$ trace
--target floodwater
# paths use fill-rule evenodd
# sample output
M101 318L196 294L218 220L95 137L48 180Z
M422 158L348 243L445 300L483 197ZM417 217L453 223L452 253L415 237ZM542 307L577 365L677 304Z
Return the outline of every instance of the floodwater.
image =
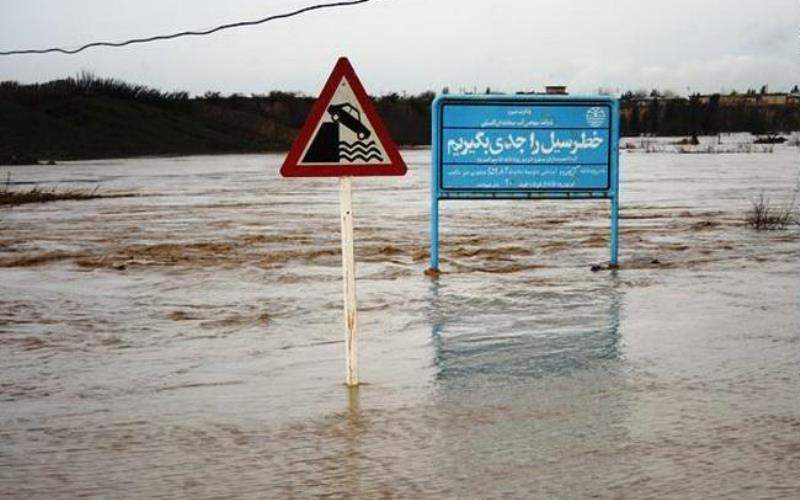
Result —
M96 161L7 169L21 189L35 182L139 196L26 205L0 211L0 498L96 498L799 498L800 487L800 227L757 234L742 223L751 198L763 190L776 203L790 200L800 158L796 147L777 146L772 154L622 154L621 270L592 272L589 267L608 260L608 201L455 201L442 203L442 274L437 281L426 277L429 151L403 151L411 169L406 177L354 180L362 387L348 391L344 378L338 186L336 179L288 180L277 177L282 154Z

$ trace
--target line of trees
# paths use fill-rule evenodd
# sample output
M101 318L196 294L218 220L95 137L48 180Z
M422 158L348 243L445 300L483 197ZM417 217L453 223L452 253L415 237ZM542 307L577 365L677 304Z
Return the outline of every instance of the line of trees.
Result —
M286 92L252 95L208 93L194 98L184 91L166 92L109 78L98 78L88 72L76 77L29 85L0 81L0 163L12 163L21 159L74 159L166 154L196 154L234 152L255 152L288 149L306 118L315 98ZM743 131L759 134L800 129L800 106L769 106L721 105L719 94L705 100L696 95L686 98L655 92L648 96L627 92L621 98L621 125L623 135L632 136L643 134L681 136ZM416 95L392 94L373 98L375 105L397 143L403 145L428 145L431 137L430 107L435 95L432 91Z
M724 132L749 132L755 134L777 133L800 130L800 106L780 105L766 105L752 106L743 102L732 105L721 106L721 94L714 94L705 99L696 93L688 98L673 96L665 96L654 92L647 98L627 93L621 97L621 133L626 136L637 136L643 134L660 136L713 135Z
M226 96L213 92L191 98L186 91L167 92L110 78L98 78L87 72L75 77L37 84L24 85L16 82L0 82L0 164L29 163L35 161L153 155L253 152L284 150L289 149L316 98L276 91L265 94L234 94ZM435 94L428 92L417 95L391 94L374 98L374 103L396 141L402 145L421 145L430 143L430 106Z
M13 81L0 82L0 99L11 99L17 102L32 105L50 99L83 96L99 96L141 102L141 103L186 110L190 99L189 93L185 91L166 92L143 85L132 84L118 79L98 77L89 72L82 71L78 76L64 79L55 80L48 82L23 85Z

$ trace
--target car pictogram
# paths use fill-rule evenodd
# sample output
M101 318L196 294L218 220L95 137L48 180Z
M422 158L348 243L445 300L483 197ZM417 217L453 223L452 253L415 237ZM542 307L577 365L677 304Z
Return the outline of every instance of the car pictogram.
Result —
M334 122L340 123L356 134L359 140L363 140L369 137L371 134L370 130L365 127L361 121L361 115L358 109L357 109L349 103L333 105L328 107L328 112Z

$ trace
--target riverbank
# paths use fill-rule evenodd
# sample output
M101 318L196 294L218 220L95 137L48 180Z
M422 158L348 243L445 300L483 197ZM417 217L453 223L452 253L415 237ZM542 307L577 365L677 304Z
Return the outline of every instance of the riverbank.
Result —
M0 81L0 165L16 165L92 159L278 152L288 150L311 109L315 97L276 91L264 94L222 96L216 91L195 98L182 91L166 92L140 85L83 74L78 77L28 85ZM638 137L642 135L687 137L692 134L705 135L742 131L758 134L797 129L800 125L800 107L795 105L740 108L736 106L717 107L680 98L653 100L644 106L634 98L624 96L621 102L621 134ZM390 94L372 98L396 143L405 147L430 145L430 106L435 96L432 91L415 95Z
M7 82L0 82L0 165L34 164L61 161L152 156L253 153L288 150L314 102L314 98L283 92L247 96L236 94L224 97L212 92L200 97L191 97L185 92L166 92L113 79L103 79L84 74L78 77L30 85ZM394 94L374 99L396 142L411 146L429 143L430 129L428 112L433 93L417 96L399 96Z

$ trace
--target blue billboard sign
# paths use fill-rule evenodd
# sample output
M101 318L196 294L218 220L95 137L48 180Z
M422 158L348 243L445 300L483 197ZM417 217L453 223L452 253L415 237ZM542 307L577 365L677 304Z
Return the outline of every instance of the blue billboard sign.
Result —
M617 264L618 164L619 113L617 100L609 97L582 97L539 95L514 96L442 96L435 100L432 109L432 156L431 269L438 269L438 204L441 199L517 199L606 198L612 201L612 234L611 265Z

